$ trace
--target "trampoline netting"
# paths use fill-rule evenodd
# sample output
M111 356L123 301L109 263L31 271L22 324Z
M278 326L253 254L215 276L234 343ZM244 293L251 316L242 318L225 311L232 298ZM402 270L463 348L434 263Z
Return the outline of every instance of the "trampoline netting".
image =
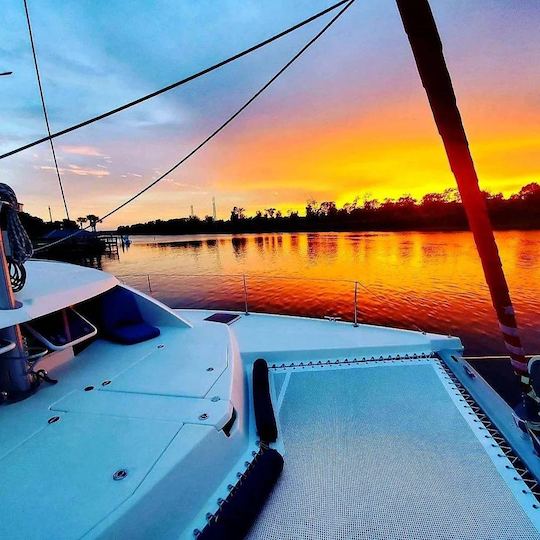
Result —
M408 539L521 539L539 539L536 500L492 439L465 402L438 362L434 359L405 362L364 362L351 367L273 370L278 379L280 436L284 445L285 465L282 476L250 533L250 539Z

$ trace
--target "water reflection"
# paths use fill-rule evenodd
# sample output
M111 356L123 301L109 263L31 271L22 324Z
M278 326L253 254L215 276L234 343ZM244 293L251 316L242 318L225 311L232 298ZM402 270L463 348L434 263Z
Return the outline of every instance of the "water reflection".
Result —
M246 251L248 242L248 238L244 236L236 236L231 239L231 241L234 253L237 258L244 258Z
M243 308L242 274L248 274L250 310L314 316L335 315L351 320L353 315L353 281L362 282L359 297L359 312L363 322L455 334L461 337L470 353L504 352L473 241L468 233L331 233L234 235L178 237L134 237L130 250L123 253L118 261L102 260L103 268L124 277L128 282L146 291L146 274L151 274L153 295L176 307ZM520 232L509 231L496 234L518 315L518 320L524 331L524 341L528 352L540 352L540 317L537 300L540 296L540 231ZM195 274L208 274L204 278Z

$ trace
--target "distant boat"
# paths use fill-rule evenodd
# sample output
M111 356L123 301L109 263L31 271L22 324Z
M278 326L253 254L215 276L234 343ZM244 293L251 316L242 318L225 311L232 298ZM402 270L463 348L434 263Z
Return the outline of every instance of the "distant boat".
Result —
M98 234L92 231L77 229L56 229L46 234L41 240L36 243L36 247L57 243L48 250L47 256L72 261L77 261L89 257L94 257L99 256L107 251L107 243L101 239Z

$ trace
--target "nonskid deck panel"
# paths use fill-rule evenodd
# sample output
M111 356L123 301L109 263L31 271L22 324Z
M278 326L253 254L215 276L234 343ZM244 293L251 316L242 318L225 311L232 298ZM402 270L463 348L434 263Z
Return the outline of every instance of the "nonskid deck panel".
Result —
M285 461L283 474L248 538L289 539L345 538L373 540L395 538L434 539L539 539L540 516L537 501L436 358L405 361L389 360L325 367L316 366L274 369L276 400Z

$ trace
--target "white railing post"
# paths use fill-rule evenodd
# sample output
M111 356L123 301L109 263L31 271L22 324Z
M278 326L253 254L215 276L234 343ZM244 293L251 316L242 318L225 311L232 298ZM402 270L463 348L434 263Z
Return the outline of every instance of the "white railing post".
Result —
M358 293L358 283L356 280L354 283L354 327L358 327L358 311L357 307Z
M242 275L243 279L244 303L245 309L245 312L244 310L245 315L249 315L248 304L248 295L247 286L246 275L244 274Z

